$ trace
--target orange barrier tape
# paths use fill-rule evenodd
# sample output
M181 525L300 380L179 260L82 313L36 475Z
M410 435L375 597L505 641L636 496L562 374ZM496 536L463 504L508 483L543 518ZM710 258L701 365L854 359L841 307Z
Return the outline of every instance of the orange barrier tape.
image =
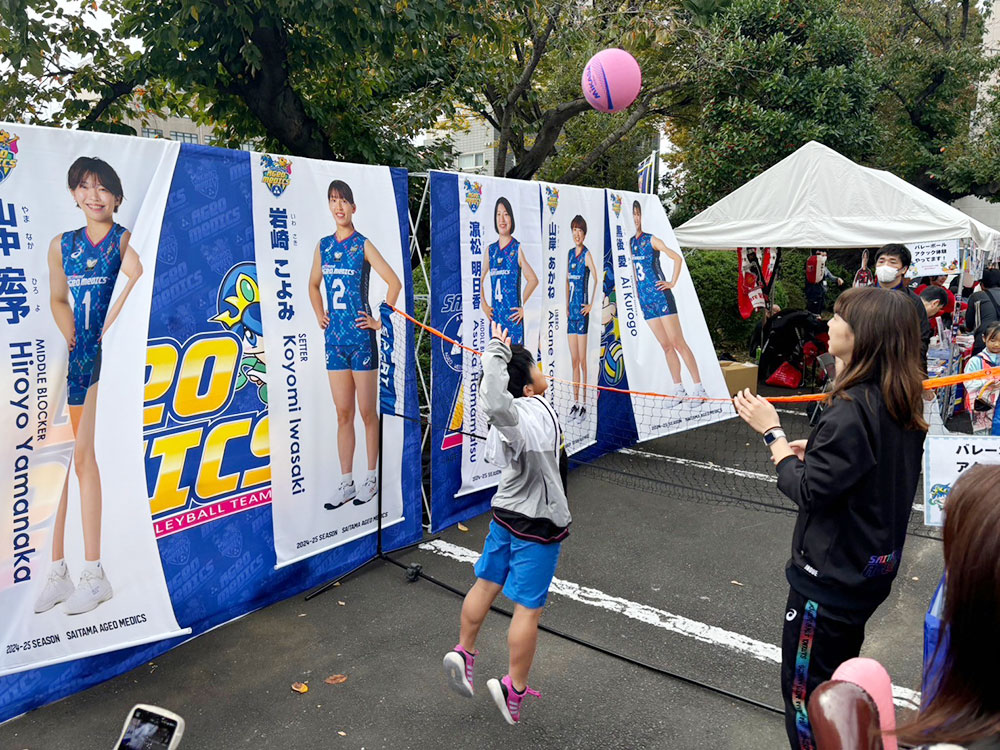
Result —
M566 380L550 375L546 375L551 381L587 388L623 394L679 400L694 400L710 402L731 402L731 399L691 396L680 396L650 392L636 391L605 386L600 386ZM933 390L954 385L972 380L979 380L994 377L1000 378L1000 366L996 367L987 367L977 372L931 378L923 381L923 390ZM420 322L405 312L390 305L392 310L425 331L476 356L482 356L482 352L467 347L437 330ZM778 404L785 403L805 403L821 401L827 397L824 393L766 397L767 402Z

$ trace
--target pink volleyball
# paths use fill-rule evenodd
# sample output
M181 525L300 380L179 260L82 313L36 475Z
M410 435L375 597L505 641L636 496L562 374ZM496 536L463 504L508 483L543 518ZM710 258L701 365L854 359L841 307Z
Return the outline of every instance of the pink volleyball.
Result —
M581 82L584 97L592 107L602 112L619 112L630 106L635 100L641 88L642 80L640 67L634 57L626 51L616 48L608 48L599 52L592 57L584 68Z

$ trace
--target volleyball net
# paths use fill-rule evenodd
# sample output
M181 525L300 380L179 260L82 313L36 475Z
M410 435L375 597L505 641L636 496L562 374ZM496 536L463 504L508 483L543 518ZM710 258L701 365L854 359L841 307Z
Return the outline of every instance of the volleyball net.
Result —
M559 417L572 468L584 470L615 486L692 502L728 505L775 513L796 513L796 506L778 490L774 467L758 436L736 416L731 399L675 392L643 392L596 383L592 372L586 383L569 380L543 372L549 383L545 396ZM422 388L420 408L402 416L420 419L425 429L424 460L431 465L424 482L448 472L460 474L452 486L455 495L474 495L477 487L464 475L469 469L468 454L477 454L473 445L486 439L489 424L483 409L473 408L482 352L394 308L392 314L396 330L409 329L417 342L418 359L428 363L433 345L443 346L468 374L449 409L432 409L429 389ZM826 402L826 393L820 392L765 396L775 406L790 440L807 438ZM935 400L928 399L926 413L929 418L939 411L941 403L953 404L967 382L1000 379L1000 366L972 373L925 379L924 388ZM939 531L923 526L923 488L918 487L910 531L939 538ZM486 508L471 502L449 520L463 520ZM442 496L425 485L432 515L437 511L433 498ZM608 368L608 351L604 352L599 366ZM445 423L435 419L435 414L445 414ZM435 531L449 524L434 523ZM391 366L398 372L403 362Z

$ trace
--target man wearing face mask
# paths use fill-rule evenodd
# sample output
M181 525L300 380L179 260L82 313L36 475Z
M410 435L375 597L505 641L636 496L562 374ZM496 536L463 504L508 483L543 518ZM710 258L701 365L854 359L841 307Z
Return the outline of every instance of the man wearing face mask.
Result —
M904 245L897 243L890 243L881 247L876 254L875 271L879 287L890 290L894 290L906 295L911 301L918 313L920 321L921 343L921 363L926 369L926 357L931 335L931 328L925 307L920 297L913 292L906 284L906 276L912 261L910 251Z

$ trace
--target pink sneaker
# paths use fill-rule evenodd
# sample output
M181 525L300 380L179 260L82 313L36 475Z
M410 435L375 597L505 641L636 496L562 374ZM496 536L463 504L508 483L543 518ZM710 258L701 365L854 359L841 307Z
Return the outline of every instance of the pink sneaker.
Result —
M526 686L524 692L518 693L514 688L509 675L505 675L502 680L492 679L488 680L487 686L493 699L507 723L513 725L520 721L521 704L525 697L529 695L541 698L540 693Z
M473 680L475 658L479 652L469 653L459 644L444 656L443 663L449 686L456 692L465 697L473 697L474 693Z

